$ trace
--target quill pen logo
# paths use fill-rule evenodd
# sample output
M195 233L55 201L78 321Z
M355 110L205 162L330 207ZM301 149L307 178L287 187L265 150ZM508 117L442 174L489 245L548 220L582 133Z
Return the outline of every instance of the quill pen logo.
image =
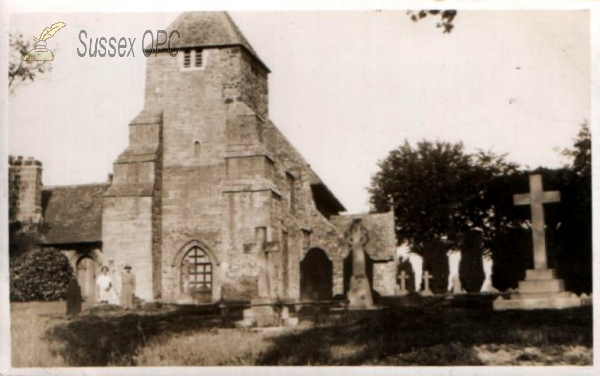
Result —
M54 56L52 51L47 49L46 46L47 45L46 41L53 36L59 30L67 25L63 22L58 22L53 24L49 27L46 27L42 32L39 39L34 37L35 42L35 48L27 52L27 54L23 57L23 61L29 62L36 61L54 61Z

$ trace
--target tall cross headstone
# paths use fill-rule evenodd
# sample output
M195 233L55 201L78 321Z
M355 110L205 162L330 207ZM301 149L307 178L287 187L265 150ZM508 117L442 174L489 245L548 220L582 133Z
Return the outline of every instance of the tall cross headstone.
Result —
M424 273L423 277L424 281L424 290L420 294L424 296L433 295L432 291L430 290L429 283L429 279L431 279L434 277L426 270Z
M529 180L531 193L514 195L514 205L530 205L532 216L532 231L534 254L534 269L526 270L525 279L519 282L518 291L511 291L509 299L500 297L493 302L494 310L502 310L519 309L523 310L540 309L561 309L581 306L582 300L576 295L564 290L564 280L556 278L556 269L547 269L547 260L545 239L543 203L560 202L560 193L556 191L543 192L542 179L540 175L530 175Z
M346 235L347 240L352 253L352 274L350 282L350 287L348 294L349 306L352 308L370 308L374 307L369 281L366 272L366 257L364 247L368 241L367 231L362 224L360 218L353 221Z
M556 191L543 192L542 179L541 175L538 174L529 176L530 192L525 194L514 194L514 205L530 205L531 209L533 245L534 251L534 269L547 269L547 260L544 223L544 214L543 203L560 202L560 192Z
M268 298L271 296L269 268L269 254L266 249L266 227L257 227L255 235L255 250L257 254L258 262L258 298Z
M409 279L409 275L405 273L404 269L403 271L399 274L398 278L400 281L400 289L398 293L400 295L404 295L408 293L408 292L406 289L406 280Z

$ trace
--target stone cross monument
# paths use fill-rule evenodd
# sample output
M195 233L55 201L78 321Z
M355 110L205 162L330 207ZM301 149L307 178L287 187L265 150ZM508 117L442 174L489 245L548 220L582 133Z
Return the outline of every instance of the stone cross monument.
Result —
M560 202L560 193L556 191L543 192L541 175L537 174L529 176L530 192L526 194L514 194L514 205L531 205L534 263L534 269L527 270L525 280L519 282L518 293L512 293L509 299L498 298L494 303L494 310L523 309L567 308L581 305L581 300L574 294L564 291L564 282L556 277L555 269L548 269L546 251L544 214L543 203Z
M411 278L405 272L403 269L402 271L398 276L399 281L400 279L400 289L397 294L400 295L405 295L409 292L406 289L406 280Z
M349 307L361 309L367 308L374 308L370 285L366 273L366 259L364 247L368 240L367 231L362 224L360 219L353 221L346 235L347 240L352 254L352 274L350 282L350 288L348 292Z
M431 279L434 277L429 273L430 272L426 270L423 277L424 279L424 284L425 286L421 293L422 296L429 296L433 295L432 291L430 290L429 283L429 279Z
M530 205L531 211L533 244L534 252L534 269L538 270L547 269L547 261L545 235L544 212L543 203L549 203L560 202L560 192L556 191L543 192L542 179L541 175L530 175L529 179L530 191L529 193L514 195L514 205Z

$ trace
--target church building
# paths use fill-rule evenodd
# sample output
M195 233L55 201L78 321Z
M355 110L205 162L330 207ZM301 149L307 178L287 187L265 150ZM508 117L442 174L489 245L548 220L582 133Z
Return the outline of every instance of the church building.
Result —
M344 207L300 154L269 119L268 75L270 71L226 12L194 12L181 14L167 29L179 31L180 39L173 38L171 48L181 48L174 58L164 46L147 59L144 109L129 123L129 146L115 159L111 182L77 186L42 187L42 163L33 159L10 158L10 184L11 221L42 222L41 245L61 250L71 261L86 296L93 300L95 278L104 264L117 280L125 265L131 265L137 279L136 295L144 300L184 304L247 299L263 296L285 300L327 300L346 293L352 271L351 252L347 236L350 226L357 223L364 227L367 272L372 290L383 296L394 294L397 263L394 259L395 243L393 212L342 216Z

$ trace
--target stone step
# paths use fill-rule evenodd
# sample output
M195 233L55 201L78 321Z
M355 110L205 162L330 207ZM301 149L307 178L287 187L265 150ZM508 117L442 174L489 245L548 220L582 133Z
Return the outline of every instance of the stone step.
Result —
M255 326L256 326L256 322L252 319L243 319L245 320L238 321L234 323L235 327L238 328L251 328Z
M260 306L258 307L253 307L243 310L243 317L246 318L253 318L260 315L275 315L275 312L272 306Z
M515 309L522 310L545 309L561 309L581 306L581 299L576 297L575 298L571 297L572 298L528 299L505 299L499 298L493 302L493 306L494 310L510 310Z
M293 327L298 325L299 319L298 317L287 317L289 318L282 319L282 322L283 326L288 327Z
M551 292L529 293L519 293L511 294L511 299L558 299L571 298L575 294L565 291L560 292Z
M526 280L547 280L556 279L556 270L554 269L528 269L530 270L526 270Z
M280 326L280 320L278 316L279 315L258 315L254 317L257 326L260 327Z
M255 299L251 299L251 305L269 304L273 304L277 303L277 301L276 299L268 298L253 298Z
M551 280L530 280L520 281L518 291L523 294L528 293L544 293L559 292L564 291L564 281L559 279L553 279Z

